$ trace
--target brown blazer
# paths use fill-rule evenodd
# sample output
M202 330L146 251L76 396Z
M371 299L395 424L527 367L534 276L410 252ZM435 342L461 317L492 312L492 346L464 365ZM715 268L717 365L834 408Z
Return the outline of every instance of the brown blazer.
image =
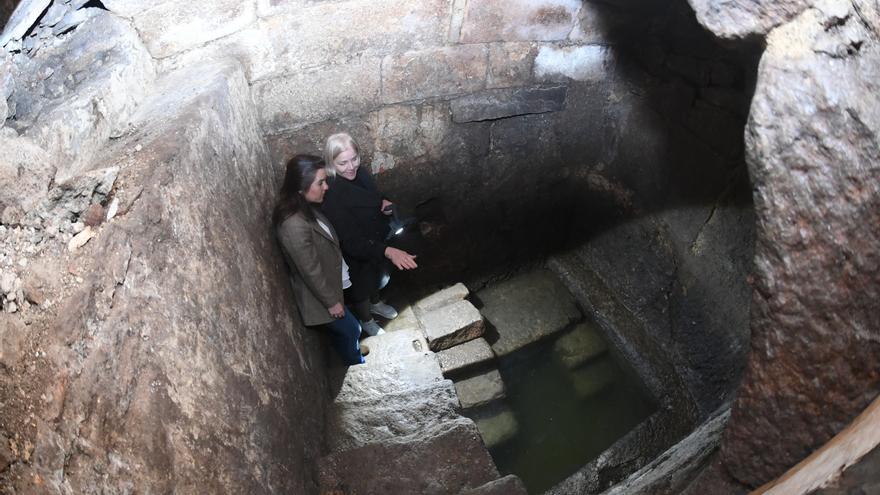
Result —
M305 325L318 325L331 322L333 319L328 312L328 308L343 301L342 274L342 258L337 235L330 222L319 211L315 211L317 217L331 229L331 236L316 222L309 219L300 211L284 220L277 230L277 236L282 245L284 254L292 273L292 285L297 306Z

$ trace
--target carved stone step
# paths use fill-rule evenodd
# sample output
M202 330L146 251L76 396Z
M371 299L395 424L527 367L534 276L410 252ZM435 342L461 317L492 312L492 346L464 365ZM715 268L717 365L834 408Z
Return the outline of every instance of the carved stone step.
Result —
M455 386L462 408L467 409L488 404L505 396L505 386L499 371L493 370L455 382Z
M461 372L469 368L478 366L490 362L496 358L489 344L484 338L481 337L441 351L437 353L441 368L445 376L449 376L453 374Z
M554 350L562 362L567 368L572 369L579 367L588 361L602 355L607 352L607 344L598 331L593 325L586 323L581 323L569 332L559 337L554 344Z
M443 350L479 337L483 334L484 326L481 314L471 303L465 300L461 300L451 305L442 307L423 314L420 318L431 350L436 351Z

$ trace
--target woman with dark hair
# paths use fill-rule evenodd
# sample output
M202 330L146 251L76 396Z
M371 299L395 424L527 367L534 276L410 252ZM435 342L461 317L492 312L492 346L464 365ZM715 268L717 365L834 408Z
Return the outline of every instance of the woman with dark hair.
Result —
M309 155L297 155L287 162L285 178L273 216L273 223L286 260L292 272L292 283L295 298L303 323L308 326L321 326L329 332L334 347L347 366L365 362L363 356L369 352L366 346L360 346L359 339L361 327L358 321L343 305L343 290L351 285L347 266L343 260L339 245L339 240L329 220L313 206L321 203L328 188L324 161L320 157Z
M381 195L369 171L360 168L359 146L349 134L340 133L329 136L325 145L325 159L332 186L321 209L338 229L343 253L351 269L352 287L344 293L353 311L361 323L364 332L371 336L385 333L371 315L376 315L388 319L394 319L398 314L394 308L380 300L379 292L387 283L390 277L387 268L389 262L400 270L417 269L416 256L387 244L392 203Z

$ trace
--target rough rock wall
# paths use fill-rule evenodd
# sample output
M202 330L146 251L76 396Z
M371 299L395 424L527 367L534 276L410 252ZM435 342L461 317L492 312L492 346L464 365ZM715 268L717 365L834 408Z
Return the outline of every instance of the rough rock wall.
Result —
M113 140L88 135L96 144L87 147L95 158L64 182L52 183L52 173L35 174L40 160L63 166L9 126L2 130L2 137L21 157L5 181L33 180L35 200L6 205L0 232L0 280L3 291L0 335L0 493L174 492L179 493L308 493L316 491L310 466L322 451L325 390L323 354L316 335L301 328L293 305L285 265L268 226L280 172L272 166L243 69L236 61L200 65L163 78L128 116L129 127ZM59 44L70 48L66 62L93 57L102 53L102 43L79 45L72 36ZM118 22L108 17L102 25L81 24L82 36L99 34ZM73 113L71 117L87 122L92 114ZM115 69L125 65L124 58L107 62ZM33 86L16 86L15 93L28 91Z
M701 19L720 36L733 37L745 34L766 35L767 47L760 64L758 82L746 132L749 169L754 185L757 218L756 267L751 319L752 341L749 363L722 446L722 464L738 481L753 487L775 478L838 432L880 392L880 257L880 143L877 136L880 121L877 81L880 70L880 14L875 2L858 1L734 2L715 8L693 1ZM723 19L750 18L754 21L718 27L717 16Z

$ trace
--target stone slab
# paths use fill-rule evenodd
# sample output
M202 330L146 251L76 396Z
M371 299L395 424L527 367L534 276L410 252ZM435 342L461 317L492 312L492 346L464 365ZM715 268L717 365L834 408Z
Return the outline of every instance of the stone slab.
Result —
M461 300L451 305L434 310L422 315L421 320L431 350L436 352L463 343L481 336L484 330L484 325L482 315L469 301Z
M333 399L339 401L351 401L366 395L376 395L398 393L413 389L422 388L433 385L444 380L438 361L434 353L429 351L424 353L406 356L394 360L371 363L369 355L365 364L344 368L341 384Z
M491 449L508 441L515 437L519 430L519 426L515 416L512 410L504 404L497 404L479 410L472 415L487 448Z
M492 347L496 355L503 356L562 330L582 317L572 296L555 275L545 269L541 269L519 275L488 287L476 294L483 304L481 311L487 321L493 325L499 334Z
M378 442L404 442L429 430L442 427L459 418L458 412L459 403L452 381L444 380L435 384L398 393L372 395L365 393L353 400L343 401L335 401L327 422L327 436L330 449L336 452Z
M577 14L581 7L581 2L577 0L486 0L477 2L468 2L465 8L460 37L461 43L483 43L501 41L556 41L565 39L577 23Z
M481 337L438 352L437 356L445 377L465 370L469 368L485 364L493 360L495 357L491 347L485 339Z
M269 134L279 133L332 117L352 113L367 112L380 104L380 60L366 58L357 62L338 66L330 66L308 72L301 72L286 76L259 81L253 85L254 100L259 110L264 127ZM314 90L321 87L321 91Z
M391 332L387 330L384 334L365 338L361 343L370 347L370 353L366 358L371 365L397 360L403 357L422 354L428 351L428 344L422 331L417 328L409 328Z
M382 326L385 331L390 333L415 329L420 329L421 325L412 306L408 305L402 307L399 305L394 305L399 313L395 319L385 322Z
M460 495L527 495L527 491L521 479L516 476L511 474L485 484L479 487L461 492Z
M458 283L449 287L445 288L419 300L415 303L415 307L420 311L424 313L441 307L450 305L467 297L469 292L466 286L462 283Z
M436 495L445 494L455 494L467 489L479 487L499 476L493 461L484 446L474 423L467 418L459 418L452 428L439 432L430 432L407 443L382 443L372 444L323 457L317 463L319 487L321 493L372 494L386 494L396 493Z
M483 89L486 83L487 63L487 46L476 44L468 44L410 52L398 55L390 55L384 58L382 64L382 94L384 103L395 103L420 99L466 93Z
M534 60L538 51L536 44L525 42L512 42L510 43L492 43L489 48L489 72L487 82L487 88L500 88L526 85L532 83L532 76Z
M489 90L461 97L451 101L452 118L454 122L461 123L492 120L520 115L559 111L564 109L567 91L566 86L553 86Z
M491 371L471 377L455 382L455 388L459 398L462 408L467 409L485 405L502 398L505 397L505 388L504 383L500 374L496 369Z
M610 359L604 359L587 365L571 372L571 376L572 383L576 396L582 399L586 399L594 396L602 391L613 383L619 370Z
M597 357L607 352L607 344L595 326L587 323L581 323L569 332L559 337L554 344L554 350L556 354L567 368L572 369L579 367L588 361Z

